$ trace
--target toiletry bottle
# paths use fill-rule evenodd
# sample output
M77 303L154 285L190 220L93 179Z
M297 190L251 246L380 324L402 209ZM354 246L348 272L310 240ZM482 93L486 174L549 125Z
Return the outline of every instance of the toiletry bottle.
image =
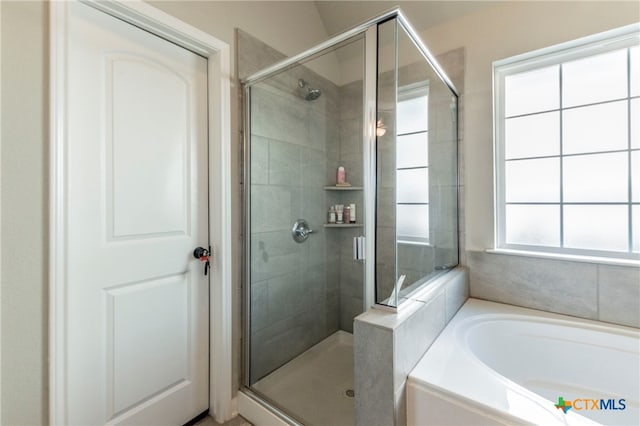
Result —
M356 223L356 207L355 203L351 203L350 206L350 223Z
M347 224L351 222L350 219L350 206L348 205L344 207L343 219L344 223L348 223Z
M346 182L346 172L344 167L343 166L339 166L337 170L336 177L336 181L338 185L343 184Z
M336 210L336 223L338 224L342 224L343 222L343 210L344 206L342 205L337 205L335 206Z
M329 210L328 219L328 223L333 224L337 223L336 222L336 214L335 207L332 205Z

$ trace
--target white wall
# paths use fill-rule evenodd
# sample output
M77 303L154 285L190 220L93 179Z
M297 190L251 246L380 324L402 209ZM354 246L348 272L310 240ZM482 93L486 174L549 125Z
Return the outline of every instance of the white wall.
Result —
M45 423L47 415L46 366L47 334L47 291L46 287L47 261L47 179L47 102L46 85L48 13L46 5L38 2L17 3L2 1L1 47L2 62L2 114L1 179L1 244L2 266L0 277L2 284L1 319L2 359L1 371L2 377L2 417L0 423L4 425Z
M466 51L465 94L463 117L464 145L463 154L466 166L462 177L465 185L466 250L483 250L493 246L493 205L492 62L496 60L637 22L640 17L640 2L507 2L446 23L422 32L421 37L435 55L464 45Z

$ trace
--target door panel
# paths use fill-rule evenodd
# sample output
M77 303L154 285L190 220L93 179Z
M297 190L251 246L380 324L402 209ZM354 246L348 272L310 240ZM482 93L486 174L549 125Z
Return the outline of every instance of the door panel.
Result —
M207 181L207 62L202 57L86 5L73 2L69 4L67 177L68 211L67 353L69 424L182 424L208 408L208 280L203 274L203 265L191 255L196 246L208 246Z
M114 237L163 235L169 233L188 234L188 207L190 203L187 135L190 119L189 105L193 101L190 96L188 83L178 74L156 62L151 61L142 56L120 56L107 59L106 122L108 136L106 142L108 162L106 181L112 183L108 195L112 197L109 205ZM139 164L146 164L140 169Z

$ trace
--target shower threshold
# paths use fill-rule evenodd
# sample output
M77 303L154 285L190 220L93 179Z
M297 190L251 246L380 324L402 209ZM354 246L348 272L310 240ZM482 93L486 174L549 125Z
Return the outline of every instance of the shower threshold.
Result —
M309 426L346 426L355 425L355 406L353 394L354 385L353 370L353 338L352 334L339 330L292 360L255 383L253 388L273 401Z

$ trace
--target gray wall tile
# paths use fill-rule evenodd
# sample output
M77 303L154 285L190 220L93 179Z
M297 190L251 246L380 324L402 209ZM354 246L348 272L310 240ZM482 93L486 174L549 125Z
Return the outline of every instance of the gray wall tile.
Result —
M426 303L418 302L423 305L408 318L396 327L394 331L394 393L404 387L406 378L445 326L445 295L442 291L435 295Z
M363 426L388 426L394 424L394 409L395 401L393 389L393 335L391 330L385 329L360 321L356 318L354 334L354 362L356 367L354 373L356 400L356 424Z
M461 275L453 279L449 285L445 289L445 318L447 323L452 319L455 314L462 306L469 297L469 274L461 274Z
M450 319L447 315L447 303L452 307L465 301L460 299L468 293L465 287L468 282L468 273L465 268L459 267L442 275L432 283L433 287L424 289L403 305L404 312L399 314L373 309L356 318L354 334L356 345L356 360L355 367L356 385L368 390L365 394L356 391L356 423L360 426L367 426L371 424L406 425L405 385L408 374L416 365ZM446 295L447 291L451 292L448 301ZM392 397L393 405L388 403Z
M640 327L640 268L630 267L598 265L598 270L599 298L598 303L600 320L635 327Z
M403 386L395 392L395 422L394 426L405 426L407 425L406 392L406 386Z
M300 147L292 144L273 140L269 145L269 163L268 172L270 185L301 186L301 180L302 174L301 165L301 156ZM252 158L252 163L256 160Z
M597 266L592 264L497 254L469 251L467 255L470 268L470 293L473 297L586 318L597 319Z

